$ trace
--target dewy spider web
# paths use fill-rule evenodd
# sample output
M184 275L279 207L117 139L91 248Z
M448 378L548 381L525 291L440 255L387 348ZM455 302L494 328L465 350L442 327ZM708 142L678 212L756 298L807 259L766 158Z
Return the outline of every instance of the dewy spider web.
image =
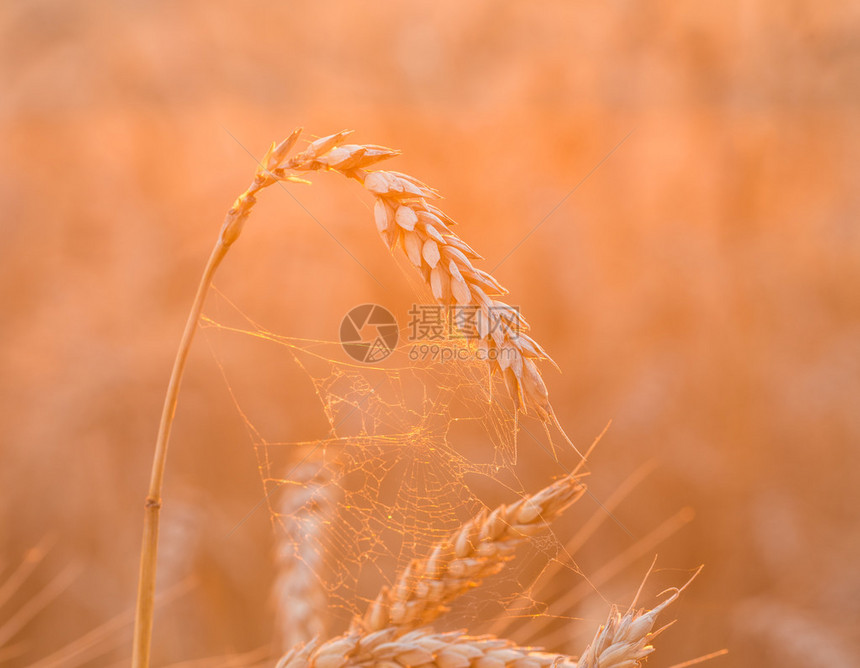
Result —
M518 415L501 381L488 377L486 363L473 358L439 362L410 360L405 347L398 348L382 366L348 363L339 343L293 339L267 330L237 311L243 321L235 327L207 318L204 327L247 337L256 343L275 345L277 354L287 354L312 385L329 430L311 442L286 442L258 429L234 392L234 400L252 438L275 531L280 572L275 587L285 645L290 646L327 630L340 631L354 616L363 614L370 600L415 558L427 556L431 546L486 506L474 489L489 478L508 489L503 501L509 503L534 490L526 490L516 475ZM522 598L546 564L560 552L560 543L549 533L532 540L529 557L508 566L488 588L465 597L440 627L473 625L488 606L497 613L518 598L517 615L543 612L537 601L523 606ZM451 340L446 345L469 350L464 340Z

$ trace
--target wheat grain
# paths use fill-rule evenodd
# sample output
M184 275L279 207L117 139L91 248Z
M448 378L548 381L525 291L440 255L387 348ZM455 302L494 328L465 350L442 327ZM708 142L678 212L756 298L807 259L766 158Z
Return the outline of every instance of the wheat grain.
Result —
M580 498L586 489L577 475L570 475L508 506L502 505L491 512L485 509L433 546L428 557L413 561L396 580L392 587L383 589L362 617L354 620L352 630L370 632L392 627L405 631L427 624L447 610L447 604L463 593L479 585L483 579L500 571L506 562L513 558L515 547L524 540L542 530L567 507Z
M438 192L413 177L394 171L365 171L368 166L399 154L394 150L372 145L343 144L350 132L343 131L314 141L302 152L286 161L286 142L272 148L265 158L266 168L278 178L296 179L290 171L333 170L359 182L375 197L374 216L378 231L391 249L400 246L412 264L418 268L437 302L452 309L454 323L468 336L477 334L477 354L489 363L491 371L501 374L517 407L525 412L532 410L543 420L557 424L544 381L536 362L542 360L552 361L544 349L526 333L530 328L517 309L496 298L507 292L492 275L474 266L473 261L483 258L451 230L454 220L427 201L440 197ZM474 326L465 326L461 319L474 322Z

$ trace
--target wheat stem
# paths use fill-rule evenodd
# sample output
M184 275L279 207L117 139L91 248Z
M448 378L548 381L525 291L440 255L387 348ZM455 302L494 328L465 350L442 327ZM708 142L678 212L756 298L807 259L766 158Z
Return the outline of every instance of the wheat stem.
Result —
M256 193L278 181L269 171L278 167L297 140L300 129L278 145L272 146L259 166L251 186L236 199L226 216L218 238L204 269L181 339L169 381L160 421L147 496L145 500L144 522L133 641L133 668L149 668L154 607L160 510L168 443L177 405L180 387L189 352L203 307L214 275L229 249L238 238L256 201Z
M229 249L229 244L224 244L223 234L218 240L208 260L186 323L169 382L157 438L149 488L145 503L144 526L134 633L133 668L146 668L149 664L149 658L153 619L160 510L162 503L161 498L169 437L175 414L183 374L200 315L214 274Z

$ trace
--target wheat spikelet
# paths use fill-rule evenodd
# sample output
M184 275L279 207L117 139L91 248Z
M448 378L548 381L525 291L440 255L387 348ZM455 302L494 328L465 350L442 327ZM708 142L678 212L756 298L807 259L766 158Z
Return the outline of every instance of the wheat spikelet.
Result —
M330 520L336 487L331 484L329 473L320 461L304 461L292 468L289 474L288 488L279 509L284 519L276 548L275 561L278 570L272 593L276 609L276 627L279 631L281 646L285 650L308 639L322 634L325 630L323 614L327 606L327 597L318 577L321 566L321 556L318 545Z
M623 616L614 605L606 624L600 627L593 640L577 662L576 668L632 668L653 651L654 647L648 643L652 635L650 631L653 626L656 608L646 613L638 612L629 612Z
M533 410L542 420L557 423L549 399L547 389L536 363L539 359L552 361L542 347L526 333L529 327L517 309L496 298L507 292L493 276L473 265L473 260L483 259L450 229L455 221L427 201L440 197L438 192L410 176L392 171L365 171L368 166L399 154L394 150L372 145L343 144L349 132L343 131L314 141L302 152L286 162L285 157L291 146L288 140L271 149L264 160L267 170L277 178L297 180L289 171L333 170L358 181L375 197L374 215L378 231L391 249L400 246L412 264L419 269L438 303L467 317L469 312L475 315L474 331L465 329L455 316L454 323L467 335L478 334L478 355L489 362L491 372L501 374L518 408L526 412Z
M507 506L501 505L491 512L486 508L447 537L434 545L428 557L414 561L401 573L392 587L383 589L362 618L354 620L352 630L370 632L393 626L404 632L427 624L447 610L447 604L460 595L480 584L483 579L500 571L513 556L516 545L543 529L568 506L580 498L586 489L577 476L569 475L546 487L537 493Z
M698 574L700 568L685 585L675 590L671 596L649 611L629 609L623 616L614 605L611 611L607 623L599 628L594 638L576 663L576 668L633 668L640 665L640 661L654 651L654 647L648 643L663 629L651 632L657 616L667 607L678 598L680 594Z

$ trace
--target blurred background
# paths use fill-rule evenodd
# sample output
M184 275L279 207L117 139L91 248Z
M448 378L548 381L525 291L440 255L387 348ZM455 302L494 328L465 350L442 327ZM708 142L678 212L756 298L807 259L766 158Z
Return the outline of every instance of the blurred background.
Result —
M660 584L680 584L699 563L706 568L667 616L680 621L658 639L649 665L667 666L726 647L732 653L713 665L852 666L860 652L860 209L860 6L832 1L621 2L169 3L28 1L0 7L0 230L0 421L0 582L23 582L0 608L0 664L25 667L76 642L97 643L101 654L77 665L124 665L130 653L129 613L134 604L143 503L163 393L196 282L227 207L252 179L256 156L300 124L317 136L352 127L357 141L402 149L393 167L439 188L463 238L478 249L564 373L544 368L556 412L574 442L584 446L613 421L590 464L592 492L606 500L633 474L651 472L614 512L630 533L607 521L577 562L590 575L676 514L695 517L634 557L576 615L584 639L605 619L607 601L628 605L653 556L659 552ZM274 533L266 507L248 515L262 495L259 459L230 392L268 438L297 442L326 434L315 388L286 356L264 354L205 331L193 348L172 440L163 513L155 666L267 648L273 636ZM243 237L226 260L207 314L219 321L233 317L227 300L268 329L287 336L333 340L342 317L355 304L377 302L402 315L415 296L375 234L366 193L323 173L308 187L264 192ZM521 453L516 475L534 491L561 472L547 455ZM597 508L592 504L557 530L568 535ZM572 571L558 587L577 586Z

